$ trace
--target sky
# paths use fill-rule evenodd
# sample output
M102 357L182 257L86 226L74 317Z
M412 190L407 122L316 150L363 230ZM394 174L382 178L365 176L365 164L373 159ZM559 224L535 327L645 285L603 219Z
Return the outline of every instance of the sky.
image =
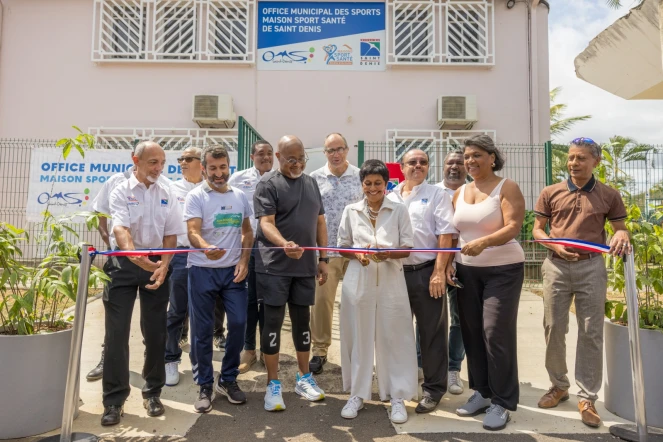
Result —
M620 17L626 14L631 7L637 5L640 1L630 0L621 1L625 6L617 10L612 10L606 4L605 0L552 0L549 21L550 81L550 89L561 86L562 90L555 102L569 105L565 116L593 115L590 120L578 123L557 142L567 142L571 139L582 136L591 138L599 142L607 141L610 136L619 135L630 137L641 143L663 145L663 100L627 100L613 95L576 77L574 63L575 57L583 51L594 37Z

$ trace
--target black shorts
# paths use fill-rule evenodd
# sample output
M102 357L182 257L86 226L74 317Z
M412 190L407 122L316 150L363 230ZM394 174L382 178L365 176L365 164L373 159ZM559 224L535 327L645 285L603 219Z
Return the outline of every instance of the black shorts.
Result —
M290 303L298 305L307 306L315 305L315 288L316 280L315 276L307 277L298 277L274 275L265 273L256 273L256 288L258 301L263 302L267 305L278 307Z

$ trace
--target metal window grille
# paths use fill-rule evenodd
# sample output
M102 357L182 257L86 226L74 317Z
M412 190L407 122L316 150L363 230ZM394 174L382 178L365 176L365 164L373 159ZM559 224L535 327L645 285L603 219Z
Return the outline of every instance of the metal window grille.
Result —
M387 65L439 65L460 64L484 66L491 66L495 64L494 37L494 11L493 0L387 0Z
M92 62L114 61L224 63L252 64L255 60L256 0L94 0Z
M95 136L95 141L106 148L115 149L132 149L140 141L149 140L157 142L166 150L178 150L185 149L190 146L204 146L212 144L219 144L230 150L237 150L238 131L234 129L195 129L151 128L93 127L88 129L88 133Z

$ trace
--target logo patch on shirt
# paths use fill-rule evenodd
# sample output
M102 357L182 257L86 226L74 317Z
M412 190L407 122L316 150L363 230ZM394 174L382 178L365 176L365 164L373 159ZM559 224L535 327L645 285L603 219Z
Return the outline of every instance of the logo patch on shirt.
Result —
M428 204L428 199L422 199L421 202L423 204Z
M168 204L168 199L161 199L161 206L167 206Z
M139 202L137 198L133 196L129 195L131 196L127 196L127 205L130 206L138 206L139 204Z
M182 205L186 204L185 203L185 198L183 197L177 197L178 202Z
M245 180L242 185L242 189L243 188L247 189L252 187L251 185L251 181L249 180Z
M242 221L242 214L238 213L225 214L217 213L213 222L213 226L216 228L227 227L233 227L237 228L241 227Z
M230 205L228 206L222 206L221 205L220 210L231 210L232 208L232 206Z

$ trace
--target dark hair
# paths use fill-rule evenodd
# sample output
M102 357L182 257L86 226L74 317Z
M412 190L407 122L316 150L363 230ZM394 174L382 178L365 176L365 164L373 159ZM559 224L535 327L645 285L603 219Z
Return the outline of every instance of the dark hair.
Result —
M495 146L494 142L490 136L486 135L476 135L465 140L464 143L465 148L470 146L477 147L481 149L490 154L494 154L495 156L493 171L499 171L504 167L505 161L504 157L500 150Z
M212 145L204 149L202 156L202 163L203 167L207 167L207 156L208 154L212 156L212 158L217 159L222 158L226 158L229 166L230 166L230 160L228 152L226 148L218 145Z
M408 150L401 156L400 161L401 166L403 166L405 157L410 151L415 150L419 150L423 152L426 156L429 163L430 165L430 157L428 153L422 149L418 148L412 148Z
M367 175L381 175L385 182L389 182L389 172L387 167L384 162L376 159L369 159L364 162L361 167L359 175L360 175L360 181L363 182Z
M464 153L462 149L458 147L454 147L454 148L449 150L445 156L444 159L444 161L445 163L449 156L454 155L459 155L463 156Z
M251 155L255 155L258 146L266 145L273 149L273 148L269 142L261 139L262 140L258 140L252 144L251 151Z

